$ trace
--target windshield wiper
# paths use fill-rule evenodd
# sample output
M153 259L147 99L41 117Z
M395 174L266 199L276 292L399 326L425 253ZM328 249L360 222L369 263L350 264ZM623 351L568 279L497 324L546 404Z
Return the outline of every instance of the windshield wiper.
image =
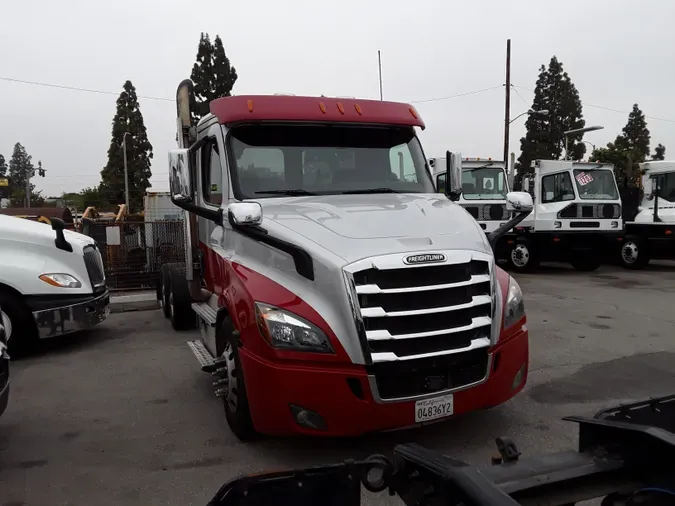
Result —
M367 188L369 189L351 190L340 191L341 194L366 194L389 193L400 193L399 191L389 188Z
M478 167L463 169L471 172L472 171L473 171L489 167L493 165L493 163L491 162L484 165Z
M271 194L293 196L309 196L316 195L316 193L310 192L306 190L302 189L282 189L278 190L266 190L253 192L256 194Z

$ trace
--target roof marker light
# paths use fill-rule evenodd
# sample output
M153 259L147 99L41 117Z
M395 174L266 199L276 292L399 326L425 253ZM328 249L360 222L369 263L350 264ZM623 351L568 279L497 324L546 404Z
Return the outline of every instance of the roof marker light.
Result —
M321 112L325 114L326 113L326 109L325 105L321 102L319 103L319 107L321 111Z
M411 107L409 110L414 119L418 120L418 116L415 110Z
M340 113L344 115L345 111L343 106L342 104L338 102L337 105L337 107Z
M253 113L253 101L248 99L247 104L249 112Z
M361 115L363 114L362 111L361 107L357 104L354 104L354 107L357 113L357 114Z

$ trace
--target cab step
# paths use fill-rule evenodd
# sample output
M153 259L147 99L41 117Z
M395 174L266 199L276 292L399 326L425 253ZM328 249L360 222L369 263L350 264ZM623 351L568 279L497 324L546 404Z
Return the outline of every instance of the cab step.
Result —
M201 340L193 340L191 341L187 341L188 346L198 361L203 372L211 373L217 370L220 362L214 358L206 348Z
M216 327L217 317L217 311L209 305L205 303L196 302L191 304L193 310L208 326L212 327Z

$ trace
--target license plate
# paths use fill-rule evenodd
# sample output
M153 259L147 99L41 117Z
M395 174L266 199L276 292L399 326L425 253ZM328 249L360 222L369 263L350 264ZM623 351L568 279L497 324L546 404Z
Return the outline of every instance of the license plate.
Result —
M454 413L454 403L452 394L447 394L447 395L416 401L415 406L415 422L424 422L450 416Z

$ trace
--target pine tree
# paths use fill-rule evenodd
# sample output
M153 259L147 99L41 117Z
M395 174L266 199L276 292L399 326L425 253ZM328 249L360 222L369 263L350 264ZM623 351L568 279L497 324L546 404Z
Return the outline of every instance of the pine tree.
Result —
M6 161L3 155L1 153L0 155L0 176L5 176L7 172L8 168Z
M110 204L121 204L125 202L125 187L124 164L122 142L126 142L128 174L129 197L131 210L138 210L142 208L143 197L146 189L151 186L149 180L151 176L150 161L153 157L153 149L147 137L147 133L142 114L140 110L135 87L130 81L126 81L122 92L116 102L117 109L112 124L112 137L108 153L108 162L101 172L102 179L101 186L101 191Z
M577 89L557 58L553 55L547 69L543 64L540 68L538 79L536 83L532 111L548 110L548 115L530 114L526 122L527 133L525 137L521 139L521 154L518 160L517 168L520 179L522 174L530 171L531 162L536 159L550 159L557 160L564 155L565 140L564 131L582 128L586 125L582 112L582 106ZM581 142L583 134L568 137L568 147L571 159L581 159L586 151L585 143Z
M26 198L26 188L27 178L35 176L35 169L32 163L32 157L28 155L25 149L20 143L16 143L9 164L10 194L10 199L12 207L24 207L27 205ZM30 184L30 203L31 207L39 207L45 202L40 192L35 192L35 184Z
M652 155L652 160L659 161L665 160L665 157L666 147L659 143L655 148L654 152L655 150L653 157Z
M204 116L209 113L209 103L214 99L231 95L232 89L238 77L236 70L231 64L229 59L226 55L221 38L217 35L213 44L211 43L208 33L201 33L196 59L192 69L191 78L194 84L194 90L191 107L194 125Z
M639 164L645 161L650 153L650 135L643 112L639 109L638 104L634 104L626 124L613 143L608 143L605 148L597 148L590 157L594 161L613 164L618 185L622 187L633 187L637 182L637 177L640 173ZM665 155L665 147L659 144L662 149L656 148L656 155Z

